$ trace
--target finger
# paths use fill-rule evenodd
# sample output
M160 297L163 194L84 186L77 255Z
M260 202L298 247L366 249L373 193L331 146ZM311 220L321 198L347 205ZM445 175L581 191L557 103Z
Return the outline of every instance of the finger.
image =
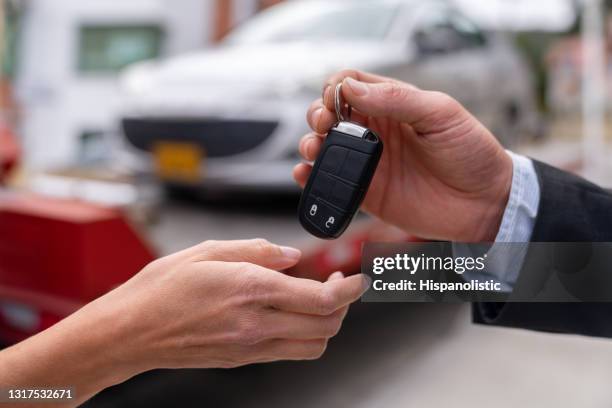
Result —
M298 185L303 189L304 188L309 177L312 171L312 166L308 164L304 163L300 163L294 167L293 172L293 176Z
M322 283L312 280L295 278L279 274L280 284L281 291L276 290L269 298L270 306L289 312L311 314L323 316L327 316L347 305L357 300L363 294L369 284L363 275L355 275L342 279L332 280Z
M411 85L397 81L376 83L368 83L355 80L351 78L346 78L343 83L342 91L346 102L353 106L364 114L373 117L388 117L409 124L418 132L434 133L442 131L456 125L460 121L465 121L465 111L461 105L451 97L442 93L421 90Z
M255 354L259 356L258 362L268 362L282 360L312 360L320 358L326 350L327 344L327 339L303 340L279 339L275 339L253 345Z
M338 271L337 271L333 273L328 277L327 281L338 280L338 279L342 279L344 278L344 274L342 272Z
M333 273L329 276L328 281L333 280L344 279L344 275L342 272L338 271ZM339 313L341 320L343 320L348 312L349 308L348 304L347 306L345 306L340 309L335 313Z
M317 156L319 155L323 141L322 137L314 133L310 133L303 137L300 141L299 146L299 150L300 154L305 160L312 161L316 160Z
M330 110L323 106L322 100L318 99L312 103L307 113L307 120L310 127L314 132L321 134L326 134L333 125L338 121L337 116L334 110Z
M346 78L351 78L368 83L377 83L394 81L392 79L386 77L351 69L346 69L338 72L331 76L326 82L324 86L323 97L322 97L324 106L331 111L335 111L335 105L334 101L335 93L335 89L338 83L342 82Z
M345 306L328 316L319 316L281 311L275 311L266 316L261 320L260 324L264 333L270 338L303 339L311 339L330 338L336 335L340 329L342 321L345 316Z
M206 241L188 250L190 255L197 261L245 262L259 265L265 268L276 269L285 269L294 266L301 259L301 251L291 247L281 246L273 244L264 239L254 239L250 240L226 241Z
M329 108L323 105L322 99L318 99L311 104L307 114L307 120L312 130L317 133L325 137L329 130L338 120L335 111L335 107ZM360 112L356 109L352 109L350 117L346 119L368 126L368 116Z

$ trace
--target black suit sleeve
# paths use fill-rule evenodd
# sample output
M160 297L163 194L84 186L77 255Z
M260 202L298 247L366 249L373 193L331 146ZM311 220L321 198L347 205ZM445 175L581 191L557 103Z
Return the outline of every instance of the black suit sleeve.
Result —
M542 195L531 241L536 242L612 242L612 194L583 179L536 161L533 162L537 173ZM612 337L612 303L479 303L474 306L473 311L474 322L478 323L551 332L580 334L592 336Z

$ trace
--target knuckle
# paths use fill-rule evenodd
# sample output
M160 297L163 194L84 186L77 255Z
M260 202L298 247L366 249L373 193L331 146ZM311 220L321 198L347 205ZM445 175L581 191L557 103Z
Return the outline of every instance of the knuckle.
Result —
M242 277L246 279L248 282L254 273L254 265L248 262L244 261L240 261L235 263L235 267L236 271L240 273Z
M255 240L259 255L260 259L262 257L264 258L275 257L279 256L281 252L280 248L272 243L266 239L262 238L258 238Z
M327 337L332 337L336 336L339 332L342 324L343 319L339 316L334 316L328 324L328 329L326 338Z
M408 95L409 91L408 87L404 86L397 82L387 82L381 84L380 91L381 94L384 98L394 100L401 100L405 99Z
M324 288L320 293L317 300L317 308L319 312L323 315L329 315L333 313L336 309L337 297L335 293L327 288Z
M207 240L197 245L197 248L198 252L203 254L205 259L209 259L213 258L216 250L219 246L220 245L220 241L214 240Z
M336 86L337 83L342 81L348 77L355 78L359 78L359 71L354 69L346 68L338 71L330 76L326 81L326 86Z
M251 241L251 244L258 255L256 255L258 258L272 256L276 254L276 246L271 243L267 240L262 238L256 238Z
M257 271L255 265L244 263L245 264L240 266L242 282L241 283L241 293L244 298L245 304L259 303L264 304L268 303L272 285L271 279L267 276Z
M445 93L440 92L436 91L432 91L432 96L436 97L441 111L447 111L451 112L455 110L460 106L457 100Z
M325 352L327 347L327 340L320 340L312 343L312 345L307 349L305 358L309 360L313 360L321 358Z
M313 101L309 107L307 114L307 118L312 118L312 114L317 110L323 107L323 104L321 99L316 99L318 100Z
M256 291L260 286L260 280L258 275L255 270L255 266L253 264L246 262L240 262L236 265L236 269L239 275L239 287L243 293L249 295Z
M237 341L238 344L246 346L250 346L256 344L260 342L264 339L263 331L259 323L259 319L255 316L250 317L240 322L238 330Z
M237 362L231 361L220 361L218 364L219 368L224 369L231 369L239 367L241 365Z
M264 252L269 251L274 248L274 245L267 240L263 238L257 238L253 240L253 244L260 250Z
M359 76L359 72L357 70L349 68L344 68L346 69L341 69L335 77L338 77L340 80L344 78L349 77L355 78Z
M159 269L163 267L164 264L167 259L165 258L157 258L159 259L154 260L148 264L142 269L145 271L154 271Z
M214 248L218 246L220 241L216 240L206 240L200 244L200 247L203 249L209 249Z

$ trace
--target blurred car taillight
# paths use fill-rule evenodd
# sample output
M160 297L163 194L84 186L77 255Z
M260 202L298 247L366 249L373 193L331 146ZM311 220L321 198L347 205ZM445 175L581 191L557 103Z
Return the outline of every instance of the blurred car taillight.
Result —
M20 155L20 149L11 130L7 125L0 121L0 184L4 182L11 170L15 168L18 162Z

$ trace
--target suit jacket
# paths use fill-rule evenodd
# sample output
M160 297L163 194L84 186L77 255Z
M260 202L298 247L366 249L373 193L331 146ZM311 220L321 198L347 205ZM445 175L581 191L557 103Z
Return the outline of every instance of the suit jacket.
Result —
M534 160L534 165L537 172L541 190L539 209L532 236L532 242L612 242L612 194L601 188L583 179ZM477 323L561 333L571 333L612 338L612 303L480 303L473 306L473 320Z

